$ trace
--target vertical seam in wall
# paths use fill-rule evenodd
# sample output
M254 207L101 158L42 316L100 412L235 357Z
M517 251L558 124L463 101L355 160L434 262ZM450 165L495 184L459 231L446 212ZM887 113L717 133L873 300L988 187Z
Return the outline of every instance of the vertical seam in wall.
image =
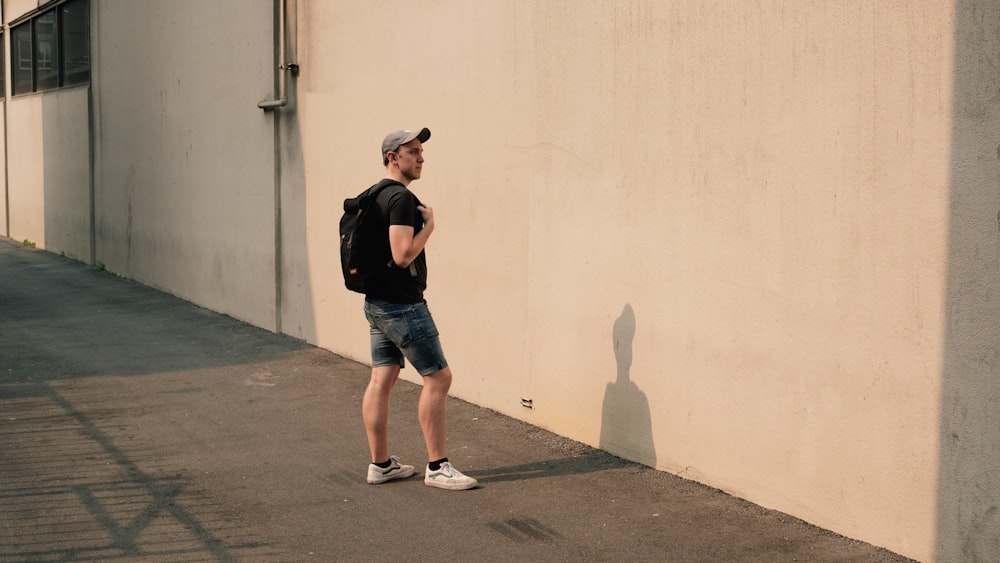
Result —
M4 170L4 184L3 188L5 205L4 209L5 213L4 222L4 236L10 238L10 226L9 175L9 138L8 136L9 100L7 96L8 80L6 80L7 65L6 63L8 48L8 41L10 32L6 24L5 12L6 4L6 0L0 0L0 26L2 26L4 32L2 36L2 52L5 58L3 66L3 71L5 75L3 81L4 85L3 90L0 94L3 98L4 109L3 114Z
M280 111L276 109L270 113L273 117L274 207L274 265L275 333L283 333L282 320L282 236L281 181L280 128ZM275 0L272 20L273 24L272 29L273 43L275 47L273 51L273 69L284 62L277 60L280 47L277 43L280 36L276 23L280 21L278 10L282 10L282 0ZM277 75L275 74L275 89L277 86Z
M96 216L96 187L98 176L98 148L99 135L98 126L100 119L100 89L98 73L99 56L95 56L99 45L99 24L98 9L100 2L96 0L88 3L90 46L90 83L88 87L88 142L89 178L89 265L93 266L97 265Z
M88 142L89 176L88 194L89 214L89 257L88 264L93 265L96 263L96 234L95 221L96 217L95 208L95 139L94 124L95 120L94 111L94 96L92 86L88 86Z
M281 181L280 140L280 121L278 112L274 112L274 239L275 303L275 332L282 333L282 236Z
M5 96L4 102L4 122L3 129L4 151L4 199L5 201L4 236L10 238L10 211L9 188L9 160L8 156L9 150L8 123L8 110L9 104ZM6 97L6 84L3 90ZM4 41L6 41L6 32L4 35Z

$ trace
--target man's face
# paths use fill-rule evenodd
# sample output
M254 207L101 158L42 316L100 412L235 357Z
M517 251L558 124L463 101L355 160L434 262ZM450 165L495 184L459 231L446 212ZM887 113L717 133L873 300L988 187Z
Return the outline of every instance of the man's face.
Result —
M422 144L417 138L401 146L396 152L396 162L401 173L404 177L412 181L420 178L423 161L424 163Z

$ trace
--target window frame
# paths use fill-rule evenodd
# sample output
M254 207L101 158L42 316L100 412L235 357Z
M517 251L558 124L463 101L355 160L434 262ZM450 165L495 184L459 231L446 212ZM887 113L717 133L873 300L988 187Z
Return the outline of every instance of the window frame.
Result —
M11 60L11 97L31 94L35 92L34 73L34 66L32 22L28 20L10 26L12 49L10 54ZM20 91L19 75L24 72L28 72L28 90ZM24 31L27 31L27 39L22 37ZM24 56L26 46L27 57Z
M55 7L40 13L31 19L32 47L33 84L35 92L43 92L61 87L62 83L59 67L60 63L61 39L62 31L59 13ZM45 39L38 29L43 25L43 19L51 15L51 39ZM50 43L50 49L44 49L46 43Z
M57 12L58 26L58 64L59 88L65 88L89 85L91 80L91 41L90 0L65 0L56 4L54 8ZM86 80L67 81L67 77L74 73L69 71L78 72L78 69L68 67L71 60L67 55L67 48L73 43L67 39L70 32L67 28L65 7L75 2L84 7L83 30L83 37L86 43Z
M43 93L61 89L91 85L91 63L92 47L91 43L90 6L91 0L52 0L10 22L7 27L11 32L11 41L15 40L15 34L20 35L27 30L27 40L20 39L18 45L12 45L10 56L11 64L11 97L17 97ZM65 16L63 8L70 3L81 5L85 11L84 30L87 63L85 80L67 81L66 43ZM39 19L51 15L53 21L52 50L47 61L49 65L44 86L40 86L39 35L37 29ZM17 68L22 72L26 70L30 73L30 90L15 91L17 83L14 79L15 63ZM29 55L25 58L23 46L29 47ZM7 54L3 53L5 65L7 60ZM18 60L14 61L15 54Z

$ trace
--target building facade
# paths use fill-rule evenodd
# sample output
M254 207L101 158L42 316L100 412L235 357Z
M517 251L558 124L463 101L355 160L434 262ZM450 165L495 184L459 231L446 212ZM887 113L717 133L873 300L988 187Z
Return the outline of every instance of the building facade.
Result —
M630 459L698 481L832 530L923 561L1000 560L1000 65L1000 4L994 0L806 3L792 0L724 2L445 0L439 2L291 0L3 0L3 235L108 270L267 329L291 335L365 363L369 337L358 296L343 289L336 252L340 206L384 173L375 148L390 129L430 127L424 175L412 188L435 209L438 226L428 250L431 301L456 378L452 394Z

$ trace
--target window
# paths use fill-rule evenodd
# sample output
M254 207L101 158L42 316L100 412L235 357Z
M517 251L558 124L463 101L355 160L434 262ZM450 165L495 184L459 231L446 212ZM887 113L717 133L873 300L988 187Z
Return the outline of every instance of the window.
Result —
M64 86L68 86L88 83L90 79L90 42L88 4L86 0L75 0L66 3L59 7L60 13L62 52L62 62L61 73Z
M12 95L50 90L61 87L88 83L90 79L90 49L88 0L68 0L58 3L55 7L31 16L26 20L11 27Z
M42 91L59 87L58 57L57 48L56 10L51 10L33 20L34 49L36 69L36 90Z
M12 28L11 29L12 63L12 95L34 92L32 62L31 21L29 21Z

